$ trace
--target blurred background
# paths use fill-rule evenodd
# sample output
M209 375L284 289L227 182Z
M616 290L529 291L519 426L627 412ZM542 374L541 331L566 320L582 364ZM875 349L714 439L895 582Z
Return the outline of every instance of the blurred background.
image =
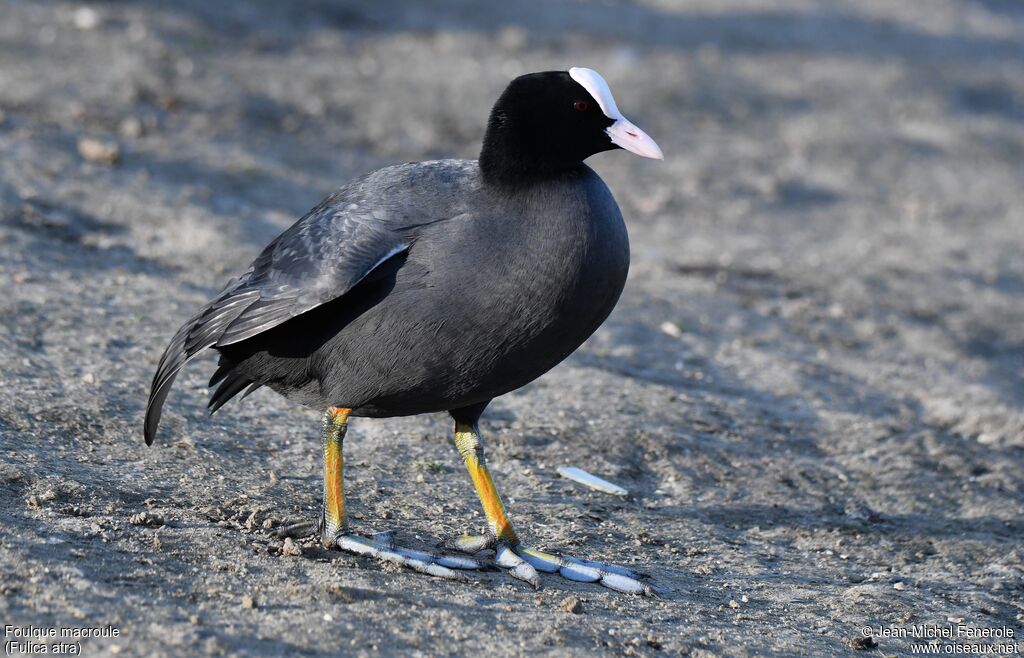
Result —
M45 625L119 622L128 638L112 645L129 654L330 652L320 634L331 627L362 650L447 652L476 645L503 619L501 654L594 652L836 655L849 649L863 622L1021 625L1024 436L1024 4L1013 0L668 0L477 3L465 1L64 2L0 0L0 509L8 536L0 545L0 617ZM281 562L280 547L253 529L253 521L312 511L317 501L315 416L264 391L208 420L203 410L208 359L190 369L169 402L162 446L144 451L139 420L155 362L174 329L273 238L338 185L368 170L402 161L477 155L489 108L510 79L524 72L591 67L606 77L623 112L662 145L664 163L608 152L589 161L612 188L630 228L634 264L624 297L605 327L565 364L488 411L492 460L525 528L543 544L648 567L673 595L667 602L640 602L561 583L537 596L485 575L486 588L466 589L306 548L306 559ZM439 417L366 423L354 429L355 503L368 523L387 515L434 541L479 519ZM554 467L578 465L629 487L630 501L612 501L556 478ZM565 595L585 597L587 615L565 615L556 608ZM256 592L270 607L254 610L237 602ZM407 460L374 460L381 447ZM141 510L167 521L134 523Z

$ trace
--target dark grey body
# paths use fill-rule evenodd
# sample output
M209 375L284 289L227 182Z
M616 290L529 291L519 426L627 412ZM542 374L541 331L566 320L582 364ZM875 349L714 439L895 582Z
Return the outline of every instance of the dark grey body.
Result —
M178 372L192 358L210 346L221 353L220 365L211 380L213 412L239 393L267 386L293 400L313 408L346 407L356 415L383 417L473 408L477 416L489 400L532 381L567 357L606 319L623 289L629 262L628 239L620 211L605 183L582 163L539 180L512 185L484 183L476 161L447 160L399 165L372 172L342 187L268 245L245 273L232 281L178 330L163 354L152 384L145 422L146 442L153 442L162 406Z
M352 408L354 415L382 417L444 411L480 403L513 390L537 378L567 357L606 319L622 291L629 264L628 237L619 209L605 183L585 165L555 180L510 191L481 184L476 162L448 160L382 169L341 189L325 210L369 204L380 221L409 242L409 249L384 263L347 294L261 334L232 345L220 346L223 367L253 383L265 385L300 403L320 409L332 406ZM419 216L404 217L384 199L366 199L367 190L387 190L403 209L414 208Z

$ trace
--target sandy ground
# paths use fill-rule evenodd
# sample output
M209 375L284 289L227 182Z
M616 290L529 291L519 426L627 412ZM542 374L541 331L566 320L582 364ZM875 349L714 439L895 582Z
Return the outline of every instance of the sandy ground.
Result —
M514 3L497 10L453 0L402 8L399 2L118 2L87 4L0 0L0 621L43 628L117 628L119 637L84 640L84 655L723 655L846 655L870 647L860 629L973 628L1024 632L1024 5L1001 1L768 0ZM319 497L318 415L263 391L207 419L204 384L213 360L200 360L178 381L156 446L142 445L141 414L155 362L174 329L274 236L338 184L369 169L400 161L476 154L488 108L512 75L574 65L596 67L610 82L623 111L658 140L668 157L663 164L612 152L591 160L616 194L631 229L634 263L623 299L605 326L574 356L539 381L494 403L484 420L491 464L521 530L533 544L636 566L652 576L665 598L644 599L548 577L538 593L496 571L453 584L300 543L301 555L284 555L262 524L314 513ZM363 531L394 528L402 541L427 547L483 524L474 495L440 416L354 422L347 445L353 524ZM562 465L580 466L629 488L627 500L588 490L555 474ZM881 636L871 655L909 655L911 639ZM578 615L562 610L566 597L580 599Z

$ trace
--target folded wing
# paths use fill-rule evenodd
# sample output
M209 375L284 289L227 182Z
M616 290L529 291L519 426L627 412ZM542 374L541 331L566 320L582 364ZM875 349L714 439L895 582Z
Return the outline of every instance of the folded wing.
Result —
M159 423L162 406L178 373L186 363L206 348L230 345L252 337L345 294L382 263L406 251L410 247L409 224L392 221L378 210L376 214L362 209L341 191L327 199L267 246L242 276L232 281L178 330L162 356L152 383L145 419L144 434L147 445L152 443Z

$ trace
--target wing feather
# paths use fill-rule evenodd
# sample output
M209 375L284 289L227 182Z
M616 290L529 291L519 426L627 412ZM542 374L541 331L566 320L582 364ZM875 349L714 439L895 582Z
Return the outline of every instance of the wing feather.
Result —
M444 192L470 182L476 166L458 161L439 161L431 163L412 163L379 170L340 188L266 246L243 275L233 280L175 333L159 362L150 391L144 426L145 443L152 444L159 422L162 406L179 371L200 352L211 347L223 347L250 338L345 294L380 265L410 249L421 227L458 216ZM230 373L217 371L210 385L219 384L210 403L216 408L241 391L251 392L261 384L240 380Z
M232 282L177 331L160 360L151 387L144 426L145 443L151 444L159 424L162 406L179 371L193 358L207 348L232 344L250 338L346 293L379 265L408 249L411 244L408 236L382 222L351 219L346 213L322 204L272 243L257 257L246 274ZM214 396L215 409L246 387L224 373L221 384Z

